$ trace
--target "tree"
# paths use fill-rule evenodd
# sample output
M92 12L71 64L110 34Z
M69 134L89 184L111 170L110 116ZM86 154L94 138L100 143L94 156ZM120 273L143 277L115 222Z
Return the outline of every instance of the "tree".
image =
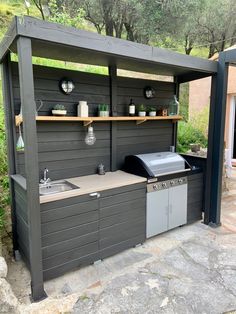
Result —
M236 2L233 0L207 0L205 8L203 14L198 20L200 30L203 40L208 44L209 50L208 57L210 57L216 52L223 51L226 47L227 43L231 45L235 43L236 39L235 37L236 33L235 15L236 13Z
M43 20L45 20L44 6L47 5L47 1L45 0L32 0L36 7L39 11Z
M75 10L72 11L68 8L70 8L68 1L64 0L49 0L48 6L49 8L50 13L49 20L58 23L69 26L82 28L82 25L84 17L84 13L83 9L79 8Z

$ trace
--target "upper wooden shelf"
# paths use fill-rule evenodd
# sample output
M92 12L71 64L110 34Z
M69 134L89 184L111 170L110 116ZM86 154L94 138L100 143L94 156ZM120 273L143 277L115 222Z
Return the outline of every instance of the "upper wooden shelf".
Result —
M174 122L182 119L182 117L178 115L174 115L176 116L158 116L152 117L148 116L142 117L136 116L132 117L128 116L123 116L101 117L85 117L65 116L61 117L51 116L36 116L36 121L54 122L59 121L65 121L63 122L69 121L67 122L74 121L83 122L85 126L86 126L94 122L115 121L136 121L137 124L140 124L146 121L153 120L171 120ZM18 127L23 121L22 116L17 115L15 118L15 122Z

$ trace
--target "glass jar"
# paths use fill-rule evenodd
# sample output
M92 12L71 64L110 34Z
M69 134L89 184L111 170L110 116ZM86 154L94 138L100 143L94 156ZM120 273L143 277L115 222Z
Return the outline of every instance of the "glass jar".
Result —
M176 95L174 95L174 99L170 102L169 107L169 108L168 112L169 116L178 115L179 107L179 103L177 99Z

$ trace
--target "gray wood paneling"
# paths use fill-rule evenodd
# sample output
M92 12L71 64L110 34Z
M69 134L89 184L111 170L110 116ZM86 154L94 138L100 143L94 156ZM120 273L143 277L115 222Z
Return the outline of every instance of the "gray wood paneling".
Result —
M187 209L187 223L191 223L195 221L200 220L202 219L203 203L204 199L203 196L204 184L204 180L203 173L196 173L198 174L193 174L188 176L188 188Z
M173 129L171 121L149 121L144 123L140 125L136 125L134 121L118 123L117 138L118 145L117 152L118 150L117 159L117 165L118 169L122 168L124 161L125 156L133 154L137 154L157 152L162 151L169 151L169 148L172 144L172 133Z
M107 190L101 192L101 198L93 199L87 195L78 196L58 201L41 204L42 238L42 249L43 261L44 279L52 278L74 268L100 259L122 250L133 246L145 240L146 212L146 183L140 183L113 189Z
M15 199L16 213L16 229L17 239L19 246L19 250L21 254L22 255L23 255L25 260L28 265L29 263L29 234L28 221L28 217L26 195L26 190L25 190L15 181L13 181L13 186Z
M98 164L103 163L108 172L111 168L111 123L94 123L93 125L97 140L95 144L90 147L85 144L84 140L86 133L86 128L80 123L51 123L38 122L37 127L39 158L39 175L42 176L43 169L46 167L50 170L49 177L54 180L64 178L87 175L96 173ZM34 76L35 96L36 100L43 100L43 106L39 111L39 115L50 115L52 107L57 103L61 103L65 105L69 115L76 115L77 105L79 100L87 100L90 108L90 115L97 115L97 110L98 104L103 103L110 104L110 84L108 76L39 66L34 66ZM146 153L156 151L168 150L172 142L172 134L173 130L171 121L151 121L138 126L134 122L121 122L117 123L116 139L116 166L112 167L119 169L122 167L124 156L129 154ZM167 82L148 81L148 80L117 77L117 107L118 115L127 115L128 105L131 97L137 106L142 103L148 106L154 106L158 107L167 105L173 97L175 84ZM19 113L20 103L18 72L16 64L13 64L13 90L15 106L15 114ZM71 95L67 96L62 94L59 90L58 86L59 80L63 77L69 77L75 82L75 89ZM156 90L156 97L150 100L144 99L143 90L146 85L152 85ZM20 174L25 175L24 158L23 152L17 154L18 165ZM37 107L41 104L37 101Z

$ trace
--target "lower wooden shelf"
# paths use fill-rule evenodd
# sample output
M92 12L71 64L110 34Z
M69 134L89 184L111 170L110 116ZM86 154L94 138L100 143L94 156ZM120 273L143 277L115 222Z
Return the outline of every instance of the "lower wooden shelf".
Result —
M166 120L171 120L175 122L182 119L182 117L178 115L173 115L175 116L157 116L153 117L149 116L142 117L138 116L131 117L127 116L99 117L82 117L66 116L62 117L50 116L36 116L36 121L53 122L61 122L59 121L66 122L83 122L84 126L88 126L90 124L94 122L115 121L136 121L137 125L143 123L147 121ZM15 118L16 127L17 126L19 126L23 121L23 120L22 116L18 115Z

